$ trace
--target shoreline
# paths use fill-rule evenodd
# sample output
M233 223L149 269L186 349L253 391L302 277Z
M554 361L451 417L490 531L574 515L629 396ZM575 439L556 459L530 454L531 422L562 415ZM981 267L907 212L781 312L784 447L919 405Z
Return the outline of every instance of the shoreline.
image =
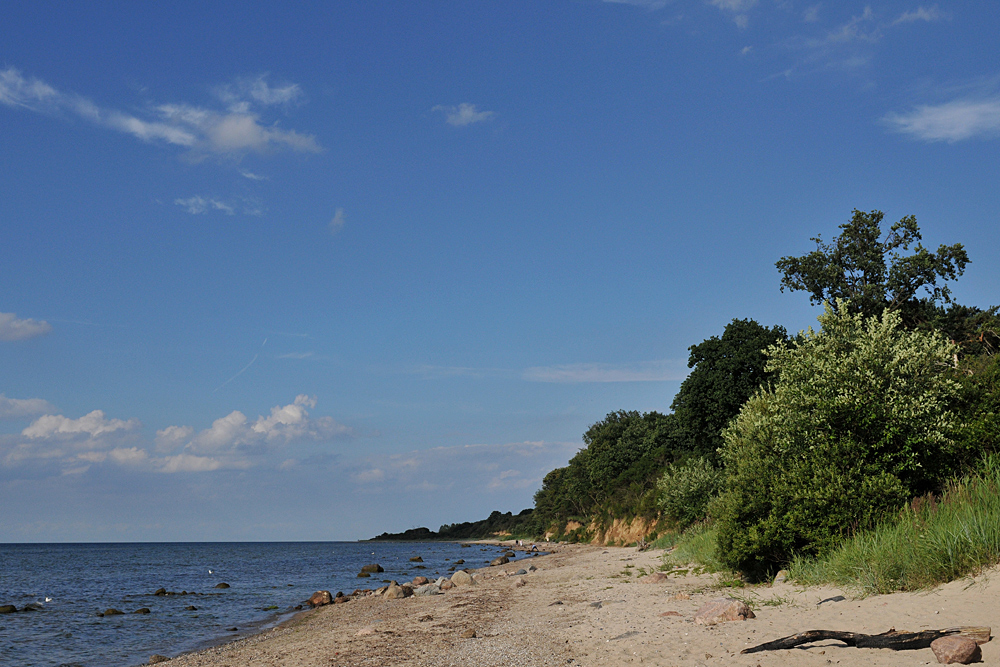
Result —
M849 593L832 587L803 588L790 584L729 589L721 586L717 575L695 575L682 568L659 583L643 583L639 573L657 570L663 550L638 551L634 548L550 543L550 554L529 559L539 570L520 576L512 574L528 564L524 560L473 570L477 585L449 590L441 595L390 600L373 595L305 611L269 630L170 660L174 667L235 667L239 665L298 667L338 665L349 667L392 665L530 666L539 665L607 666L624 664L681 665L804 665L916 665L937 662L929 649L906 651L849 648L836 641L821 642L796 649L740 655L742 648L807 630L824 629L877 633L891 629L915 631L969 625L1000 627L1000 578L997 569L971 580L961 580L927 591L853 599ZM758 617L708 627L692 623L694 612L707 601L728 595L748 601ZM1000 663L1000 641L981 646L985 663ZM505 541L480 541L510 547Z

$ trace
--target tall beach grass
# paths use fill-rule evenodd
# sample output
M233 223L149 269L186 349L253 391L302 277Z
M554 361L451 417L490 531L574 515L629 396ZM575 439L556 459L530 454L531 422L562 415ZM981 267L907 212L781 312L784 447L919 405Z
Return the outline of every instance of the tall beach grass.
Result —
M791 578L806 584L830 583L855 590L864 595L924 589L978 572L1000 562L1000 456L986 457L976 472L950 485L942 496L916 499L911 505L873 530L855 535L831 552L817 559L796 559L790 566Z

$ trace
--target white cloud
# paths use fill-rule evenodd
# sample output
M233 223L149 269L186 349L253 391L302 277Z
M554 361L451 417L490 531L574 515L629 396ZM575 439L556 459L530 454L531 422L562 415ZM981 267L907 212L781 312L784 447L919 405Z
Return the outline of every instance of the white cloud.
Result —
M174 201L176 205L180 206L189 213L195 215L205 213L210 210L218 210L230 215L234 214L235 210L233 206L222 201L212 198L207 198L200 196L195 196L185 199L179 198Z
M619 365L598 363L581 363L527 368L523 374L523 379L537 382L576 383L636 382L682 380L688 373L685 362L668 360L662 360Z
M893 21L892 25L911 23L919 21L929 22L933 22L941 20L947 17L939 10L937 4L928 8L921 6L914 10L906 11Z
M93 439L117 432L137 430L140 426L138 420L105 419L105 413L101 410L95 410L78 419L71 419L61 415L45 415L37 419L22 431L22 435L32 439L70 439L82 437Z
M749 18L747 12L757 5L757 0L708 0L708 3L718 8L723 11L730 13L735 24L741 29L745 29L749 24Z
M71 469L81 472L80 462L87 464L104 461L113 449L129 449L126 445L137 436L142 424L137 420L108 419L102 410L95 410L77 419L68 418L62 415L46 414L36 419L17 436L0 437L0 460L6 465L17 465L32 461L60 466L63 472ZM136 457L125 452L120 452L112 459L116 461L133 461Z
M247 457L263 455L275 448L294 442L331 440L352 435L353 431L329 417L310 418L308 410L316 406L316 398L300 394L290 405L272 407L270 414L251 421L241 411L233 411L224 417L215 420L210 427L199 432L185 426L172 426L157 432L157 445L162 452L184 447L180 454L198 457L198 459L178 459L176 455L164 458L163 469L168 472L189 471L194 466L209 466L209 458L220 467L247 467L251 465Z
M98 125L125 133L147 142L162 142L191 149L194 153L237 156L250 152L265 153L285 149L302 152L317 152L321 150L313 136L262 124L258 115L252 111L253 103L267 105L293 101L302 94L295 84L271 89L262 79L244 89L238 87L230 96L230 108L224 112L186 104L168 104L150 107L142 117L111 109L104 109L84 97L59 91L37 78L26 78L15 68L9 67L0 72L0 103L46 113L68 112ZM249 97L240 102L236 100L238 91Z
M278 359L293 359L300 360L309 358L314 356L314 352L308 351L309 352L291 353L286 353L278 355Z
M160 461L159 471L164 473L187 472L207 472L217 470L224 467L223 461L211 458L182 453L177 455L166 457ZM243 462L239 462L235 465L227 466L229 467L244 468L248 466Z
M2 393L0 393L0 419L18 419L55 411L55 408L48 401L39 398L23 399L18 399L8 398Z
M957 100L937 105L921 105L906 113L890 113L883 117L883 121L898 132L926 141L946 141L951 143L972 138L994 138L1000 135L1000 97L993 98Z
M244 170L240 172L242 176L250 180L259 181L266 180L270 179L266 176L259 175L249 171Z
M296 84L287 83L273 88L267 81L267 74L251 79L238 79L234 84L218 87L215 92L221 100L229 104L232 110L242 111L246 109L248 102L248 98L264 105L273 105L288 104L301 101L304 97L302 89Z
M432 108L432 111L443 111L445 114L446 122L457 127L467 126L472 124L490 120L495 116L495 112L491 111L479 111L476 105L467 103L462 103L457 106L450 106L438 105Z
M334 234L338 233L343 227L345 223L344 208L337 208L334 215L329 224L330 232Z
M52 328L50 324L43 320L36 320L28 318L23 319L17 317L15 313L4 313L0 312L0 341L15 341L28 339L43 335L50 332Z

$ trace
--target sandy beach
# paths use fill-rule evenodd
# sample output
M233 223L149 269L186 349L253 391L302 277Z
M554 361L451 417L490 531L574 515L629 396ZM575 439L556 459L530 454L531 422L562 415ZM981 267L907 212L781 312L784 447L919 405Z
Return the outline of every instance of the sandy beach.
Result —
M742 648L810 629L831 629L875 634L891 629L915 631L966 625L1000 626L1000 584L988 575L952 583L931 591L853 599L848 592L826 587L804 588L788 584L737 589L720 587L717 575L678 574L661 583L641 584L639 570L652 571L660 566L662 552L586 545L558 545L552 554L530 560L539 570L519 577L513 573L529 564L528 560L476 571L477 585L453 589L442 595L389 600L369 595L347 603L320 607L283 627L170 661L178 667L223 667L245 665L302 667L311 666L453 665L458 666L562 665L587 666L629 664L674 665L910 665L937 664L930 649L897 652L881 649L856 649L831 640L799 649L740 655ZM693 623L694 612L707 601L729 594L750 602L757 618L708 626ZM984 663L1000 661L1000 642L982 645ZM474 630L475 638L462 638Z

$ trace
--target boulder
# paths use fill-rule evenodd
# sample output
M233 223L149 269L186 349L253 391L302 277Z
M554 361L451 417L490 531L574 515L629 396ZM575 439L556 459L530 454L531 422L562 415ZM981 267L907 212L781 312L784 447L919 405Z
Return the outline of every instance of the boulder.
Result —
M508 550L503 555L509 558L514 558L516 557L516 553L514 551Z
M429 582L428 578L423 576L415 576L412 581L412 585L415 587L421 586Z
M638 579L638 583L649 584L658 584L667 582L669 580L669 576L662 572L655 572Z
M438 586L442 591L449 590L456 585L450 580L445 580Z
M41 611L45 608L40 604L35 602L31 602L24 605L21 610L22 612L31 611Z
M441 590L436 584L428 583L413 589L413 594L416 596L421 596L438 595L443 594Z
M933 641L930 646L939 664L968 664L972 662L978 662L981 658L981 651L977 643L972 638L956 635L939 638Z
M352 598L345 596L343 592L338 592L333 601L335 605L336 604L340 604L349 602Z
M520 569L513 574L517 575L526 575L528 574L527 570L523 569Z
M473 576L466 572L461 570L455 572L450 579L451 583L456 586L469 586L474 584Z
M532 565L527 569L531 572L537 571L538 569L536 566Z
M333 598L330 591L316 591L306 602L313 608L325 605L332 603Z
M230 587L229 583L222 582L218 584L213 588L220 589L229 589Z
M491 566L496 566L503 565L509 563L509 558L505 556L501 556L494 559L488 564Z
M118 615L123 615L124 612L114 608L107 608L103 613L105 617L109 616Z
M170 658L166 656L158 654L153 654L150 658L148 662L149 665L165 662L170 660Z
M357 577L362 578L366 578L371 576L371 574L367 572L363 571L358 573Z
M787 581L789 576L789 570L780 570L776 575L771 585L776 585Z
M713 625L722 622L752 619L755 615L744 602L731 598L718 598L707 603L697 610L694 619L694 623L702 625Z
M384 572L384 568L379 564L375 563L376 564L370 564L364 565L361 569L361 573L380 573Z
M154 592L153 595L158 596L165 596L167 593L166 589L161 587Z
M412 594L412 589L398 585L396 582L392 582L386 589L383 595L386 599L401 599L408 597L407 590Z
M133 614L149 614L151 613L149 608L144 607L138 609L133 612Z
M457 559L457 560L453 562L457 565L461 565L465 563L464 559Z
M15 605L0 605L0 614L15 613L17 610Z
M515 587L521 587L525 586L527 582L526 581L523 577L518 577L515 581Z
M193 606L194 605L190 605L186 607L185 606L185 610L190 611L197 611L197 607Z
M420 556L414 556L416 557L412 557L408 560L411 562L415 562L422 563L423 561L422 557Z

